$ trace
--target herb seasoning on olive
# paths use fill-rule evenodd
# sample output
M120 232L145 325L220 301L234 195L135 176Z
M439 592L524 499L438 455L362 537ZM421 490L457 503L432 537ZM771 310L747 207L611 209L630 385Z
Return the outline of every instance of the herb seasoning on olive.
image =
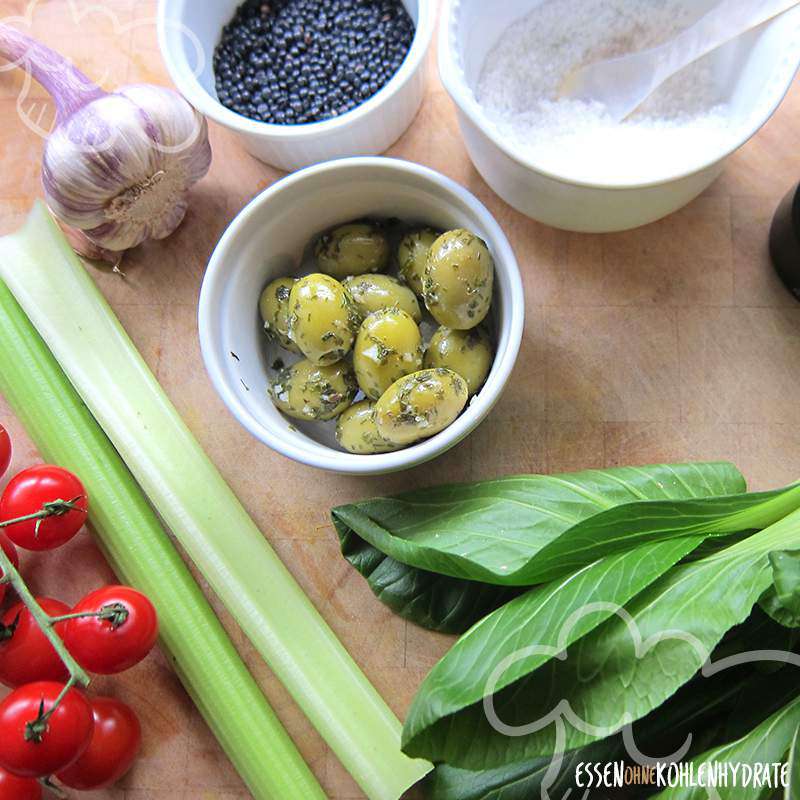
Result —
M390 255L390 247L385 234L377 225L369 223L354 223L341 226L321 236L315 247L315 254L317 265L321 272L340 279L363 274L378 272L386 268Z
M309 360L316 364L332 364L340 360L351 350L360 320L349 296L343 286L333 278L327 275L314 273L298 280L291 289L289 300L288 336Z
M276 406L284 413L294 418L304 420L329 420L335 418L351 405L358 389L354 373L351 366L345 362L324 366L316 365L307 360L303 360L280 371L269 387L269 393Z
M418 326L411 316L398 308L388 308L369 315L361 325L354 347L354 367L359 386L369 399L377 400L398 379L422 368L423 352L422 337Z
M458 229L444 233L433 244L428 255L423 283L424 300L427 308L439 324L456 330L468 330L480 324L488 314L493 296L494 262L484 242L468 230Z
M378 274L365 275L349 277L342 282L344 287L348 291L359 314L364 318L374 312L389 308L397 308L407 313L419 324L422 320L422 315L419 303L414 293L394 277Z
M383 439L395 445L408 445L436 434L454 422L466 405L468 398L467 383L452 370L441 368L418 371L396 381L381 397L375 405L375 421L378 432Z
M319 122L340 116L357 107L384 87L397 71L408 54L415 32L414 23L400 0L245 0L223 30L213 61L217 95L221 103L235 112L257 121L285 125Z
M374 404L366 400L353 405L342 413L338 420L335 434L337 442L347 451L356 454L373 454L389 452L398 449L398 446L386 441L377 430L374 414Z
M470 231L459 229L440 234L429 228L412 227L398 220L362 219L339 225L316 237L305 249L301 274L273 279L260 294L259 307L270 344L305 357L286 367L282 358L275 359L268 392L275 406L287 416L320 424L336 420L335 437L342 450L361 455L391 452L427 439L454 422L487 379L495 355L489 330L480 322L488 315L493 297L494 264L485 243ZM424 308L414 292L422 292Z
M297 278L280 278L271 282L262 293L259 303L259 307L266 334L290 352L301 353L300 349L291 341L288 331L289 309L289 302L291 290L296 282Z
M432 336L424 357L424 368L447 368L457 373L466 381L470 397L476 394L485 382L492 365L493 355L490 339L482 327L464 331L453 330L441 326Z
M438 239L440 234L429 228L423 228L409 233L400 241L397 256L399 266L400 276L416 295L422 296L425 271L430 250L434 242Z

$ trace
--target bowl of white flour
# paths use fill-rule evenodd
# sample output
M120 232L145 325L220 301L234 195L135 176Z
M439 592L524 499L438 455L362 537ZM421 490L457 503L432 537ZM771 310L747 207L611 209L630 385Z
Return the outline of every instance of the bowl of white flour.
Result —
M588 232L608 232L637 227L665 216L691 201L721 174L726 159L761 128L784 98L800 63L800 7L754 30L683 70L658 89L636 113L620 124L611 120L601 105L559 98L558 88L567 73L585 64L656 46L682 32L717 3L712 0L445 0L439 55L440 77L458 109L460 126L471 158L487 182L505 201L530 217L563 229Z

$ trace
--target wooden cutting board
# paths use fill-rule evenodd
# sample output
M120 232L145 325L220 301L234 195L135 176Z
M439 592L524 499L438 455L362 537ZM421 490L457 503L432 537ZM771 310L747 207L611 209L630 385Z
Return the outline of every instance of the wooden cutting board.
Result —
M732 159L724 176L692 205L659 223L620 235L590 236L554 231L520 216L495 196L472 167L460 138L453 107L438 81L431 53L428 96L413 126L389 153L438 169L468 187L490 208L510 238L522 267L527 299L527 323L519 362L504 396L488 420L468 440L436 462L400 475L359 479L328 475L283 459L249 437L228 414L204 374L197 339L196 304L205 264L220 234L241 206L281 175L248 156L227 132L211 124L215 160L210 175L196 187L186 223L167 242L145 246L126 257L124 277L95 271L97 281L183 417L326 619L401 718L420 680L451 643L449 638L425 632L393 616L373 598L363 580L341 560L327 513L332 504L437 482L479 479L513 472L548 471L691 459L731 459L740 466L756 490L777 486L800 476L800 307L773 276L766 250L768 226L778 200L800 176L800 88L796 85L772 121ZM131 703L143 719L144 751L134 770L113 789L84 795L91 800L238 800L249 796L161 655L156 654L128 674L96 681L96 688ZM0 0L0 17L24 13L29 4L34 35L68 55L106 88L133 82L169 83L156 43L155 0L107 0L88 12L89 2ZM35 85L24 97L21 75L4 70L0 82L0 234L16 228L40 191L38 173L43 139L21 119L48 113L43 94ZM362 794L250 647L228 615L216 604L225 625L331 799L354 800ZM26 554L22 567L36 592L74 602L85 592L113 578L87 533L56 554ZM16 447L13 469L36 461L37 453L1 402L0 421L10 429Z

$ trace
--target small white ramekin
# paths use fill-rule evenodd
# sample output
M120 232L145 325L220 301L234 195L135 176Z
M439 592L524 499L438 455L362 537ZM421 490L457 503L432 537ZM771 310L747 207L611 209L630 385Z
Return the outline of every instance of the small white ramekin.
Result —
M241 0L158 0L158 37L161 51L171 78L185 98L204 115L238 134L245 148L258 159L284 170L291 171L327 160L356 155L376 155L388 149L409 127L421 105L425 90L425 64L435 25L438 0L402 0L416 25L416 34L410 51L400 68L387 85L357 108L335 119L303 125L275 125L252 120L236 113L221 104L216 95L212 59L223 28L232 17Z
M251 434L288 458L337 473L365 475L399 471L430 460L454 446L478 426L498 400L516 361L524 325L524 293L518 266L508 240L488 210L476 198L452 180L428 168L400 160L367 157L338 160L305 169L278 182L251 201L231 223L212 254L202 286L199 307L199 335L205 364L214 386L229 410ZM485 385L451 426L430 439L398 452L374 455L350 455L314 437L319 425L296 423L281 414L265 393L270 376L265 340L257 309L259 295L269 280L296 272L308 243L327 228L366 216L392 218L427 224L443 230L459 227L469 228L484 239L495 261L495 288L493 309L497 355Z
M726 158L755 134L773 114L790 87L800 61L800 7L793 10L717 50L713 57L713 69L732 111L734 135L721 142L719 155L700 165L687 152L687 169L655 182L601 184L567 178L519 154L508 145L480 105L474 92L485 58L506 28L544 0L505 0L491 3L484 0L444 0L439 45L439 70L443 84L457 107L459 122L469 155L481 175L498 195L523 214L555 227L580 232L611 232L633 228L659 219L689 203L721 174ZM717 0L691 0L699 6L710 8Z

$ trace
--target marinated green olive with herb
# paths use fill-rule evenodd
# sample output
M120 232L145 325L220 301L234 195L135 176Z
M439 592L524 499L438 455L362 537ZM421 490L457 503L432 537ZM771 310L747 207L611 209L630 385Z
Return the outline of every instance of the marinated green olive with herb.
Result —
M468 392L466 381L450 369L439 368L423 370L404 377L393 384L375 404L375 420L378 433L389 442L402 446L433 436L454 422L467 404Z
M368 223L353 223L341 226L319 238L315 250L315 256L318 268L322 272L340 279L350 276L382 271L389 265L390 247L386 234L378 226Z
M441 326L432 336L424 357L424 367L429 368L447 368L457 373L467 382L469 396L476 394L483 385L491 368L493 357L492 347L488 336L482 327L466 331L454 330Z
M290 417L302 420L329 420L335 418L350 406L358 391L358 387L352 367L345 362L324 366L316 365L306 359L281 370L269 386L269 394L278 409Z
M353 405L341 414L337 422L336 433L337 442L346 450L355 454L374 454L390 452L399 448L383 438L378 431L375 423L374 404L366 399Z
M386 275L378 274L372 275L352 276L343 281L343 285L349 293L358 312L364 318L371 313L393 307L399 308L411 316L418 324L422 318L421 310L415 294L395 278Z
M277 373L267 391L278 409L295 419L324 422L336 418L335 435L341 448L355 454L388 453L437 434L458 418L469 400L485 384L494 358L489 332L481 323L489 312L493 294L494 262L483 240L462 228L441 234L428 227L410 227L399 221L385 222L361 219L335 228L311 243L306 253L316 266L313 274L275 279L263 291L258 304L267 334L277 344L305 358L287 369L271 344L269 356ZM425 349L422 338L433 322L439 326ZM381 274L394 261L400 273Z
M266 333L282 347L296 353L301 353L300 348L289 339L288 326L289 312L290 306L289 301L291 290L296 282L296 278L283 277L273 281L262 292L259 303L260 312Z
M376 400L398 379L405 375L418 371L422 367L423 349L421 333L418 326L410 315L400 309L388 309L370 314L360 327L355 343L353 361L359 386L369 398Z
M423 287L426 307L439 324L457 330L469 330L480 324L487 315L492 301L494 272L493 260L484 242L469 231L458 229L444 234L433 243L428 256Z
M429 228L423 228L411 232L404 236L398 247L397 257L400 275L407 285L419 296L423 296L423 285L428 256L431 247L438 238L440 234Z
M289 301L288 336L311 362L322 365L335 363L340 360L351 350L359 321L357 313L347 292L339 282L327 275L315 273L298 280L292 288Z

